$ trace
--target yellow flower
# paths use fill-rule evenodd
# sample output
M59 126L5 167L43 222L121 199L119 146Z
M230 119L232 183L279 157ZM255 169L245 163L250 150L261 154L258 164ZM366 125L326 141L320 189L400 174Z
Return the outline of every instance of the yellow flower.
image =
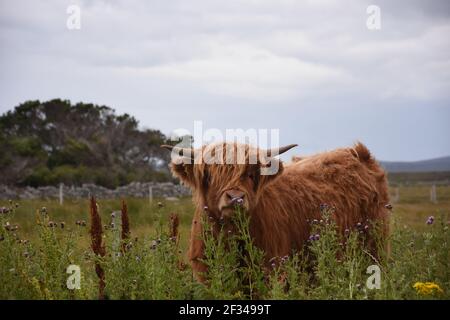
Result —
M431 282L424 282L426 283L420 282L416 282L413 286L414 289L416 289L417 293L423 295L431 295L437 293L443 293L443 291L438 284Z

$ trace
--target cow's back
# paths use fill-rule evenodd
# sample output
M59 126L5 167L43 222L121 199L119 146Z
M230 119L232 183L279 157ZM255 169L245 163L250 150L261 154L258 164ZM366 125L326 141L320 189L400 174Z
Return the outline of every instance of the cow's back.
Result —
M277 256L287 254L293 249L300 249L310 234L310 225L307 220L321 219L320 204L326 204L335 208L333 216L341 232L347 229L354 229L358 223L371 227L374 221L383 225L383 234L387 234L388 228L388 213L385 206L388 202L388 195L387 182L384 170L380 166L372 157L365 146L359 143L352 148L339 149L307 157L299 161L286 166L279 178L266 188L261 196L260 203L254 214L254 224L252 228L257 242L265 249L269 256Z

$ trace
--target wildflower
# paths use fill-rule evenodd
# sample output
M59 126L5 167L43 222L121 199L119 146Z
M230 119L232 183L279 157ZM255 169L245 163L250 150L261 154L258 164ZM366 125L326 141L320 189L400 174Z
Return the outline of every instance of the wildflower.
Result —
M350 231L347 227L344 232L345 232L346 236L347 235L351 232Z
M61 222L60 223L61 229L64 229L65 227L65 222L63 221Z
M19 207L19 203L15 203L15 208L18 208Z
M41 213L44 214L48 213L47 212L47 208L46 207L42 207L41 209Z
M24 252L23 254L25 258L28 258L29 257L29 253L28 252Z
M113 222L112 221L110 225L111 229L114 229L115 227L115 223Z
M416 282L413 286L414 289L416 289L416 292L421 295L432 295L436 293L443 293L443 291L438 284L431 282L424 282L426 283L420 282Z
M48 223L48 227L53 228L55 225L56 224L52 221L49 221Z
M208 210L208 206L205 205L203 208L204 211L207 211Z
M276 264L274 262L271 264L272 268L275 268L276 266Z
M122 200L121 217L122 228L121 233L121 237L122 241L129 239L130 233L129 220L128 215L128 211L126 203L124 200ZM123 244L122 248L123 250L127 250L129 245L125 246Z
M91 247L94 254L101 257L105 256L106 252L104 243L102 243L102 231L103 233L102 227L101 218L98 212L98 207L94 197L91 197L90 204L90 209L91 227L90 231L91 239ZM99 299L102 300L104 299L105 279L105 274L103 268L97 261L95 264L95 270L97 275L99 279ZM85 226L86 222L82 220L80 225Z
M164 206L162 202L158 202L158 204L157 204L159 208L162 208Z
M111 218L114 219L116 216L115 212L112 212L111 214Z
M85 220L81 220L80 225L82 226L86 226L86 221Z
M156 240L152 240L151 246L149 247L153 250L156 249L156 248L158 244Z
M426 224L430 225L433 224L435 219L434 216L429 216L426 222Z
M317 224L318 222L318 220L317 219L313 219L313 224Z
M320 205L320 210L323 211L329 208L328 204L324 204L326 203Z
M320 235L319 234L315 234L314 236L314 240L316 241L320 239Z
M357 228L361 228L362 225L361 222L358 222L356 226Z
M391 210L393 209L393 206L390 204L386 204L385 207L386 209Z
M364 229L366 232L369 228L369 226L367 225L366 226L365 224Z

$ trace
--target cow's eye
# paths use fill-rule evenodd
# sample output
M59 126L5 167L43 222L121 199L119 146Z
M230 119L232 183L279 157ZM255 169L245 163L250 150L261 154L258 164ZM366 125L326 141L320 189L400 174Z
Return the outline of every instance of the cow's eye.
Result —
M253 170L246 173L246 179L250 180L253 184L257 184L258 181L257 180L256 172L254 172Z

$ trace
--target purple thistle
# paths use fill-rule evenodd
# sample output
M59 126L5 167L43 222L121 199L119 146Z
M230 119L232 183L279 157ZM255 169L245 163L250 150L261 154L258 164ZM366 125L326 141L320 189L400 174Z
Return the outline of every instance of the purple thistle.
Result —
M434 216L429 216L426 222L427 226L428 225L434 224L433 223L435 219Z

